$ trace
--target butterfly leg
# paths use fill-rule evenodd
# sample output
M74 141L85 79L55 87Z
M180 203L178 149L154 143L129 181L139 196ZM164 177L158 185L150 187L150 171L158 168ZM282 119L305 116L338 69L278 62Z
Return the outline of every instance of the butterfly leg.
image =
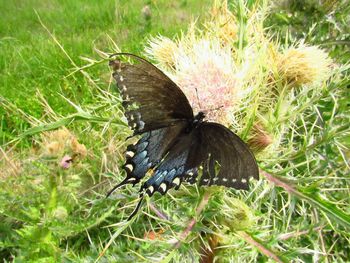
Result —
M131 178L127 178L122 181L122 182L115 186L107 193L106 198L107 198L115 191L119 188L129 183L132 183L128 180Z

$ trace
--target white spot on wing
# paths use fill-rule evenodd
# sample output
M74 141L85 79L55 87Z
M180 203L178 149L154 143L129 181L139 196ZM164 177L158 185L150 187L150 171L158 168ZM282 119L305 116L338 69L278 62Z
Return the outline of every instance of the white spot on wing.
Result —
M139 129L142 130L144 128L145 124L143 121L140 121L139 124Z
M229 180L226 178L221 179L225 182L227 182Z
M177 177L173 180L173 185L174 183L177 187L180 183L180 179L181 178Z
M132 164L128 164L124 167L130 172L134 171L133 170L133 165Z
M247 181L247 180L243 178L244 179L241 179L242 184L243 183L246 183Z
M121 82L124 80L123 76L119 76L121 77L119 78Z
M131 151L127 151L126 153L126 157L131 158L135 155L135 153Z
M163 192L165 192L167 188L167 185L165 183L161 183L160 187L159 185L160 190L161 188Z
M238 180L235 179L230 180L234 183Z
M148 189L151 195L153 193L154 189L154 187L153 186L149 186Z

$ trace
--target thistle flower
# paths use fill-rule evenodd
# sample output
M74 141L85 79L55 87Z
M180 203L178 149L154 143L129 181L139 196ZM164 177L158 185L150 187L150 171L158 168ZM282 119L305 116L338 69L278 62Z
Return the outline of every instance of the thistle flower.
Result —
M68 155L65 155L60 162L60 166L65 169L68 169L71 165L73 161L72 157Z
M79 143L77 139L74 136L71 140L71 149L74 155L76 155L82 158L86 157L87 153L87 149L86 149L85 145Z
M148 47L145 48L145 51L148 56L149 57L155 60L159 63L160 68L170 69L174 69L175 65L174 57L175 57L179 49L177 44L169 38L161 36L157 36L159 37L154 37L149 40L148 43Z
M45 133L42 137L43 144L44 154L51 156L58 156L63 155L67 142L71 139L73 135L67 130L67 129L64 128Z
M42 138L43 144L43 149L44 155L47 155L56 157L61 158L60 166L64 168L69 168L71 162L77 158L81 159L86 157L87 153L87 149L86 149L85 145L79 143L77 139L70 131L64 128L58 130L49 132L44 134Z
M188 32L175 41L159 36L150 40L145 51L148 57L155 60L159 63L159 67L173 79L184 92L191 104L195 112L204 111L208 120L218 122L226 125L236 121L232 113L241 107L241 101L247 94L250 88L241 84L247 72L246 67L250 63L243 62L241 68L237 68L234 56L232 46L226 44L231 41L236 31L235 26L235 21L232 13L228 10L226 2L215 1L216 5L211 14L211 20L204 24L206 31L201 31L197 28L195 22L190 25ZM223 37L228 38L223 41Z
M58 153L62 152L64 148L64 145L62 144L57 141L53 141L46 145L47 152L50 156L54 156Z
M332 62L327 53L321 49L315 46L308 46L300 45L298 48L292 47L277 56L277 65L278 71L283 80L293 85L298 86L305 84L316 84L326 80L330 75L330 66Z
M226 215L221 217L220 218L220 225L225 226L231 231L235 231L246 230L253 226L254 218L253 214L249 207L242 201L238 199L226 196L225 195L224 203L222 207L221 206L222 212Z
M254 123L251 133L252 134L250 139L248 140L248 144L251 150L255 151L253 152L258 152L262 151L270 145L271 145L273 141L272 136L268 133L263 125L259 123L255 124Z
M232 57L230 48L226 48L221 46L220 42L214 39L199 39L194 41L190 39L189 43L184 43L188 49L181 49L175 60L175 72L173 78L177 84L181 87L194 108L194 111L203 111L207 112L207 119L223 123L227 123L229 118L229 114L234 106L240 99L238 90L236 88L236 71L235 64Z
M220 39L224 45L228 44L237 39L237 34L238 28L235 22L232 17L227 17L224 15L223 15L219 17L219 26L218 35Z
M68 216L68 212L66 208L62 206L58 206L53 212L53 217L56 219L60 221L65 221Z

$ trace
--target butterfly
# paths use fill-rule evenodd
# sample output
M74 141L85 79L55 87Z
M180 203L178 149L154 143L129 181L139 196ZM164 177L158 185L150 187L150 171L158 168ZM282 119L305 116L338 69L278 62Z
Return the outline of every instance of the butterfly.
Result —
M120 187L127 184L135 185L143 181L139 191L140 197L138 204L127 220L130 220L137 212L145 195L152 196L156 191L163 195L173 188L178 189L183 182L193 183L197 182L203 186L219 185L247 190L250 178L258 179L259 174L256 160L246 144L229 129L218 123L205 121L205 112L200 112L195 115L189 102L185 95L173 81L159 69L145 59L129 53L118 53L112 55L109 64L113 71L113 75L122 98L128 124L133 131L133 136L140 135L140 139L134 144L127 146L126 161L123 167L126 172L126 178L108 193L107 197ZM146 180L142 180L150 170L154 174ZM121 57L129 60L124 62Z

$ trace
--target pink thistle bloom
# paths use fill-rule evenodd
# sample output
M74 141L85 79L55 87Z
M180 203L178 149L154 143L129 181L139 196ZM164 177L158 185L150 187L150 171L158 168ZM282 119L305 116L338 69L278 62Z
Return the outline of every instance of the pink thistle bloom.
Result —
M174 80L182 89L192 105L195 112L201 111L205 111L208 120L226 123L228 114L232 111L232 107L236 104L238 99L235 87L236 81L236 73L235 66L230 49L221 46L219 42L202 39L192 44L191 49L182 48L180 54L176 57Z
M60 163L60 166L65 169L68 169L71 165L73 161L73 160L69 155L65 155L62 159Z

